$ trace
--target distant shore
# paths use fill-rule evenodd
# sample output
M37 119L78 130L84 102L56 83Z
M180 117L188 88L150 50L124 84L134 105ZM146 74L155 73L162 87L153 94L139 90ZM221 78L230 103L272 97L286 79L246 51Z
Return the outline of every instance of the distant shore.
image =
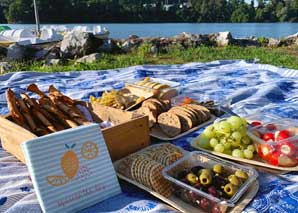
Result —
M285 37L291 34L294 34L298 32L298 23L146 23L142 24L130 23L102 23L90 24L79 23L75 24L54 24L40 25L48 27L52 25L57 26L64 26L70 29L76 26L81 25L93 27L93 26L100 25L109 29L111 38L126 38L130 35L133 34L137 35L141 37L170 37L178 34L182 32L187 32L195 34L207 34L219 32L227 31L231 32L234 38L245 38L253 36L258 37L265 36L263 37L280 38ZM35 29L35 24L17 24L15 25L7 25L14 29Z
M234 38L230 32L221 32L210 34L198 34L182 33L172 37L150 37L144 38L133 35L125 39L97 39L90 33L72 33L64 37L63 41L51 44L28 46L12 45L6 48L0 48L0 70L2 74L14 71L31 71L52 72L65 71L88 70L99 70L110 69L147 64L181 64L191 62L202 62L218 60L222 60L241 59L291 68L298 69L298 33L281 39L277 39L261 37L254 37L243 39Z

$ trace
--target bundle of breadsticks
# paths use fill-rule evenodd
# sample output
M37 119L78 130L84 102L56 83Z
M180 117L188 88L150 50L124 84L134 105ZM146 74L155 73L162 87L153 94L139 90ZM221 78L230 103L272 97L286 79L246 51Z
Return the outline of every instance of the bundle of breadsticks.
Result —
M47 95L40 90L37 85L32 84L27 87L27 91L37 94L39 98L37 99L29 97L27 94L23 93L20 94L20 98L17 98L16 94L9 88L6 92L6 96L9 112L10 110L10 118L13 122L35 134L38 136L44 135L62 130L75 127L82 125L86 125L90 123L77 106L78 102L64 95L57 89L53 86L50 86L48 90L49 94Z

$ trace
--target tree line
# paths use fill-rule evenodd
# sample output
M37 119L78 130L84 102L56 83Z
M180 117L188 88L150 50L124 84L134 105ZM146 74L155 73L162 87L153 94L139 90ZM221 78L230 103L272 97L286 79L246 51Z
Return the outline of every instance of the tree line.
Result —
M132 22L205 22L232 22L236 23L243 22L298 22L298 0L258 0L247 3L243 0L190 0L191 7L181 3L189 1L177 0L169 1L175 5L171 7L166 7L164 0L37 0L40 16L41 23L76 23L115 22L119 23ZM34 23L34 19L33 0L0 0L0 23Z

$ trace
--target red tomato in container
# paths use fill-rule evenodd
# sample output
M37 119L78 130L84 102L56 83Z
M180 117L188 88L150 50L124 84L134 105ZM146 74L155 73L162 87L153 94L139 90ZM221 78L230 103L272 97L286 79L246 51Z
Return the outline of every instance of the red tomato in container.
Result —
M275 151L269 156L268 161L268 163L272 165L277 166L279 165L279 158L281 155L281 153L277 151Z
M277 149L279 152L288 156L292 156L296 154L296 149L292 142L286 141L282 141L284 142L279 142L277 145Z
M278 141L284 140L290 137L291 137L291 133L287 130L280 130L282 131L277 131L275 134L275 140Z
M262 125L262 123L258 121L255 121L251 122L251 125L255 127L258 126Z
M275 138L273 133L269 132L265 133L262 137L262 141L263 140L267 142L274 141Z
M264 127L266 127L266 129L270 131L277 130L277 129L276 125L272 124L268 124Z
M263 159L268 160L273 152L274 152L274 147L271 146L273 145L265 144L261 144L259 145L258 146L258 155Z

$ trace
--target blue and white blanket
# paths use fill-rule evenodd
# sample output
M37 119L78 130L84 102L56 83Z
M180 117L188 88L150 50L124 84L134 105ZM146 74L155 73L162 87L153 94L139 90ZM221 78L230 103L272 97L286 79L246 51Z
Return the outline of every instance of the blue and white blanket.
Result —
M225 104L229 103L235 113L244 116L259 113L273 114L280 117L298 119L298 71L274 67L274 66L249 63L242 61L217 61L209 63L194 63L182 65L164 66L137 66L128 68L105 71L91 71L56 73L47 73L25 72L12 73L0 76L0 114L8 113L5 98L5 90L10 87L17 92L22 92L29 83L36 83L45 91L52 83L63 92L73 98L82 99L87 101L90 95L98 96L105 90L121 88L127 80L142 78L148 76L180 82L182 86L182 93L201 100L212 98ZM41 211L32 186L26 166L2 150L0 145L0 212L28 212L32 213ZM245 212L297 212L298 200L298 172L282 176L275 176L263 173L259 177L261 187L256 197L246 208ZM168 206L163 204L155 198L131 185L121 182L123 193L115 197L100 203L81 212L93 212L161 212L174 211ZM191 150L189 143L193 137L198 136L197 132L173 142L174 144L182 147L187 150Z

